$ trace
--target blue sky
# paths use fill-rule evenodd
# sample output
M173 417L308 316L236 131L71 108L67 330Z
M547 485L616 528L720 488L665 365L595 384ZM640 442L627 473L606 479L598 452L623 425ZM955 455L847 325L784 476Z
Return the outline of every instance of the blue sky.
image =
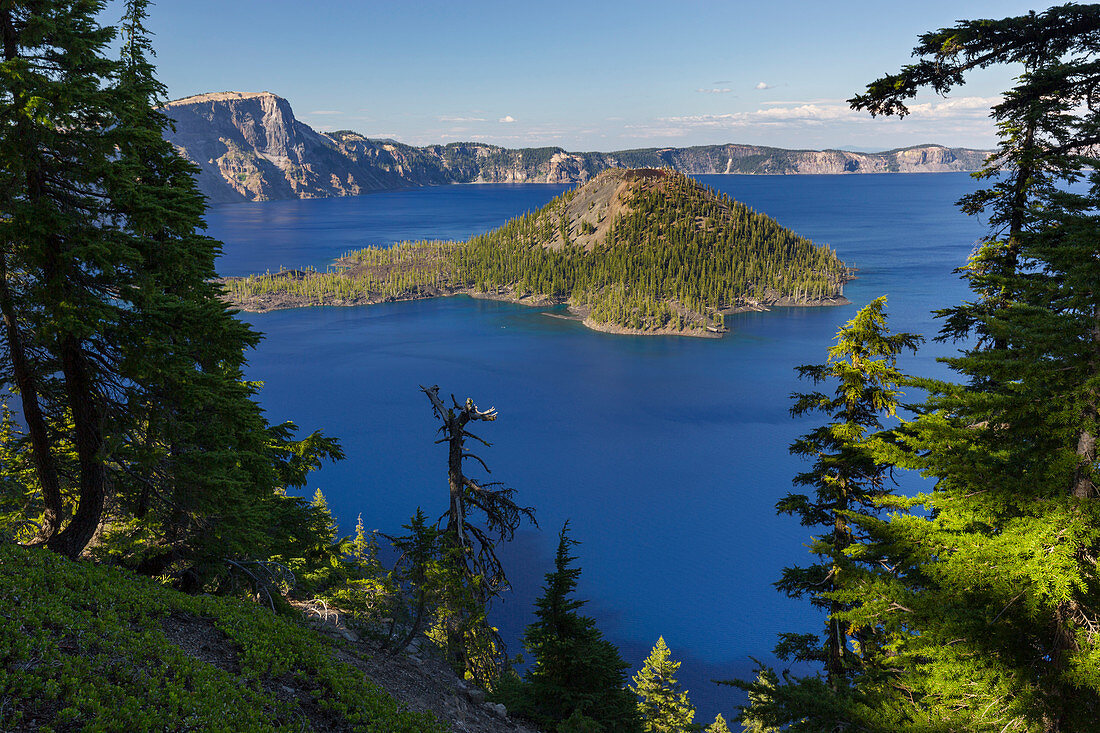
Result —
M271 91L290 100L298 118L321 130L350 128L374 137L389 137L416 144L476 139L510 146L554 145L577 151L737 142L795 148L848 147L871 150L928 142L987 147L995 140L987 109L1015 73L1006 69L984 71L948 99L931 96L906 120L876 120L848 111L844 102L870 80L907 62L918 34L964 18L1003 17L1045 7L1007 0L992 2L817 0L614 2L562 0L551 3L515 1L377 2L361 0L159 0L151 15L161 77L174 98L210 91ZM110 5L105 20L117 15L117 5Z

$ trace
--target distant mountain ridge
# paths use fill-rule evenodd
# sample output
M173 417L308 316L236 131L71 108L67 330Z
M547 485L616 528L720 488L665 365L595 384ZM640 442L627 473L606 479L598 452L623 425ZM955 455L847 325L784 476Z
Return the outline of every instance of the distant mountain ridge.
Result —
M460 183L583 183L607 168L671 168L687 174L810 174L971 171L979 169L989 151L924 145L872 154L837 150L795 150L736 144L635 149L611 152L572 153L556 147L512 149L476 142L417 147L392 141L370 139L352 131L320 133L296 119L288 101L271 93L222 92L198 95L167 103L163 109L177 127L167 137L182 153L200 167L199 187L215 203L346 196L403 187Z

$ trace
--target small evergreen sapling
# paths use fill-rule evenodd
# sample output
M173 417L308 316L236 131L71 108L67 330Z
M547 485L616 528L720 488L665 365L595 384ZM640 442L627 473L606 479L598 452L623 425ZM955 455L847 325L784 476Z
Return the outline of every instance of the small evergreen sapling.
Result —
M533 656L533 664L518 687L510 691L506 703L509 708L545 727L565 731L595 730L628 733L641 730L634 697L625 686L627 664L612 643L603 638L593 619L578 612L585 602L573 596L581 570L573 565L576 558L570 554L570 548L579 543L568 536L568 521L560 531L554 571L547 574L543 596L536 601L536 621L527 627L523 637L524 646Z
M723 716L719 712L716 717L713 723L706 727L705 733L730 733L730 730L726 721Z
M633 676L634 685L631 689L638 697L637 709L642 719L644 733L684 733L695 730L693 723L695 712L685 691L681 691L679 683L674 676L681 664L673 660L662 635L658 640L651 653L645 661L642 669Z

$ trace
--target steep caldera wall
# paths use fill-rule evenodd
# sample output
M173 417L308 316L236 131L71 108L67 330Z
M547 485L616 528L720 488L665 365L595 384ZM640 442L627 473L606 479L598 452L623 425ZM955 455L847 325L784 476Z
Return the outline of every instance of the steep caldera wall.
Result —
M199 186L214 203L341 196L402 187L456 183L540 182L545 183L583 183L607 168L671 167L683 173L806 174L971 171L981 167L987 151L926 145L873 154L833 150L808 151L733 144L679 148L651 148L602 153L571 153L558 148L511 149L480 143L456 143L416 147L391 141L369 139L350 131L319 133L296 119L287 100L270 93L221 92L194 96L165 104L164 112L175 121L175 131L168 136L181 152L200 167Z

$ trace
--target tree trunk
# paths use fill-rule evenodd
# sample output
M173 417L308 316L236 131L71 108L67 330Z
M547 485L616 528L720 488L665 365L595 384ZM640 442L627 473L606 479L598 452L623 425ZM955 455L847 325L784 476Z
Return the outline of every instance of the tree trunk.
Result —
M1097 456L1097 443L1096 436L1087 428L1079 432L1077 451L1079 461L1075 474L1072 495L1078 499L1085 499L1095 496L1096 490L1092 477L1092 469L1095 464ZM1094 421L1096 417L1096 409L1090 406L1088 410L1090 421Z
M829 633L828 658L826 664L828 682L834 691L838 691L843 684L845 673L844 657L847 646L848 624L835 617L845 609L844 604L831 600L829 608ZM836 563L836 558L843 554L845 548L851 544L851 533L847 523L839 512L849 509L849 502L847 498L845 480L841 478L840 487L842 494L834 510L833 550L835 554L832 570L833 575L827 589L831 591L837 589L839 568Z
M1005 247L1002 265L1002 275L1007 279L1016 274L1019 256L1020 237L1024 231L1025 217L1028 202L1029 180L1033 171L1030 162L1025 162L1016 170L1009 220L1008 240ZM1037 124L1035 120L1028 120L1024 136L1023 149L1030 150L1034 148L1034 138ZM1007 341L1003 336L994 339L994 349L1003 350L1007 348ZM997 305L1000 309L1007 307L1009 299L1003 289L999 296Z
M106 471L101 452L103 441L101 416L89 371L87 359L77 338L70 334L62 337L60 346L63 372L74 422L75 443L80 471L80 491L78 507L69 525L48 544L51 549L75 559L87 546L98 530L103 519L106 500Z
M38 399L37 382L30 368L18 323L8 279L7 264L7 253L0 253L0 305L15 383L19 391L23 414L31 441L33 459L44 502L44 514L34 544L46 543L54 537L60 527L63 508L58 477L45 422Z
M1097 438L1092 429L1097 421L1097 395L1090 394L1080 419L1082 424L1078 436L1076 451L1078 462L1075 472L1071 494L1077 499L1084 499L1095 497L1097 492L1093 478L1093 473L1097 458ZM1095 375L1100 367L1100 317L1094 312L1094 325L1092 329L1092 358L1090 362L1091 375Z
M457 425L448 425L449 438L448 443L448 478L450 497L450 506L446 531L457 548L465 548L465 539L463 535L463 527L465 516L464 498L465 478L462 469L463 439L462 427Z
M464 499L465 479L462 469L462 460L464 436L458 417L452 417L448 422L449 441L448 464L448 479L450 494L450 507L446 535L453 544L453 552L460 553L461 559L455 559L465 567L467 549L464 535L465 513ZM452 623L447 627L447 648L448 662L456 672L463 672L469 667L465 651L466 641L462 631Z

